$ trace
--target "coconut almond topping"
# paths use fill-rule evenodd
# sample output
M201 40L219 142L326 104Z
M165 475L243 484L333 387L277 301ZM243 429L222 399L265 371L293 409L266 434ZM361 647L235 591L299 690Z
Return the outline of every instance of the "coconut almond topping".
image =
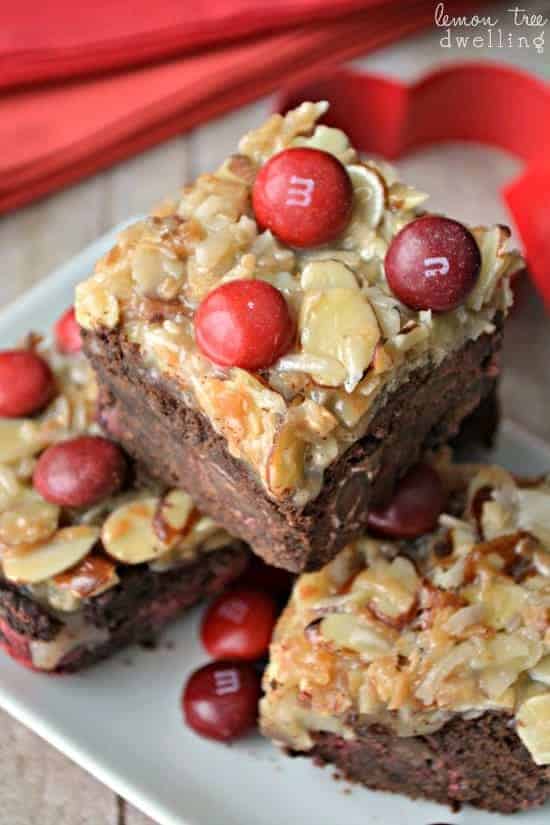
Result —
M265 675L261 716L264 729L291 747L309 750L312 730L335 730L347 737L355 735L347 722L349 713L366 714L367 721L392 727L401 737L437 730L455 714L476 714L499 709L515 717L517 732L537 764L550 764L550 533L550 478L527 484L496 468L448 465L442 456L437 463L446 488L466 501L463 518L442 515L439 530L416 541L407 558L400 554L405 545L366 537L352 543L321 571L301 576L275 631L269 665Z
M176 199L122 233L115 248L100 260L93 275L77 289L77 317L85 329L117 328L140 348L146 366L175 380L188 402L208 417L215 431L226 439L230 453L253 470L266 491L274 499L291 498L300 506L319 494L326 468L364 434L383 394L407 380L413 370L438 364L451 352L483 334L493 332L496 315L505 314L511 302L510 275L523 265L519 254L507 251L508 233L501 227L472 229L482 260L478 281L466 299L452 311L436 313L406 307L389 288L385 270L385 255L398 232L421 215L425 194L398 180L395 171L385 163L360 160L344 132L316 123L328 108L326 102L305 103L283 116L275 115L240 141L239 154L230 156L215 173L201 176ZM335 240L315 248L290 248L257 223L252 208L252 192L258 173L276 153L299 148L331 153L344 166L352 187L352 211L348 224ZM264 279L283 294L298 331L293 347L260 376L236 367L219 368L204 355L194 339L194 316L200 304L217 286L244 279ZM312 401L339 417L327 448L320 432L306 446L294 410Z
M158 490L131 489L103 499L94 505L78 508L63 508L44 500L33 486L35 465L42 451L53 444L85 434L97 434L99 430L95 422L97 389L91 369L81 354L62 355L41 346L40 339L31 336L25 345L40 348L40 354L49 364L55 376L57 395L40 415L30 418L0 420L0 565L4 577L30 589L38 599L58 612L77 613L83 602L115 586L119 580L120 565L148 562L161 572L194 560L199 553L211 551L230 542L231 537L214 522L197 511L190 497L175 489L161 496ZM112 254L112 264L122 266L123 256ZM176 277L178 273L167 264L168 275Z

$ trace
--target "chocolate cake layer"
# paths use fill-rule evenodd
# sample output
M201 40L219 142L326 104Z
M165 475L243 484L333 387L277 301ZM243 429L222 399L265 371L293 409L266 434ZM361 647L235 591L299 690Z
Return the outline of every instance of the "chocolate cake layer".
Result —
M154 374L144 363L138 347L116 330L83 333L85 350L101 384L101 421L106 430L165 484L190 490L198 506L233 534L245 540L268 562L295 572L317 569L331 559L344 545L364 531L369 505L378 504L390 495L396 481L418 460L424 450L445 443L458 432L462 420L476 408L496 374L495 357L500 347L501 333L485 334L445 358L438 366L418 369L388 397L373 418L366 434L328 468L320 495L301 508L289 500L276 502L270 499L244 463L230 456L224 439L215 433L208 419L187 405L175 384Z
M499 394L499 380L488 379L486 390L481 402L472 413L465 418L456 437L451 440L451 447L464 451L466 461L468 453L472 446L490 449L494 446L500 423L501 413Z
M351 742L331 733L315 734L315 747L309 755L335 766L350 780L359 782L373 789L405 794L413 798L421 797L452 805L467 803L487 810L509 813L528 809L542 804L550 798L550 768L536 765L515 732L510 718L503 713L489 712L476 719L454 719L437 732L430 735L401 738L381 726L363 723L357 718L353 726L358 736Z
M201 599L218 593L244 571L249 555L245 546L236 540L232 545L200 555L196 561L165 572L155 572L146 564L119 568L119 584L104 593L83 602L81 609L69 614L52 611L14 584L0 578L0 646L22 663L35 669L53 672L75 672L108 657L127 645L135 643L151 643L167 624Z

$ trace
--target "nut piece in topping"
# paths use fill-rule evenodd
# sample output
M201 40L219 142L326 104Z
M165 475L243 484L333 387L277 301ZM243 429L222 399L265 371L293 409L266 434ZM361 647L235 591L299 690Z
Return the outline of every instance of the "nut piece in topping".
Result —
M99 528L81 525L59 529L48 542L36 546L30 545L6 549L2 558L3 572L7 579L20 583L31 584L42 582L72 567L82 560L91 550L98 540L99 536Z
M33 457L43 446L43 440L37 421L21 418L15 419L0 419L0 461L7 464L23 459Z
M94 552L89 554L80 562L73 567L58 575L54 579L55 586L62 590L69 591L77 597L83 599L92 597L104 592L117 584L119 580L114 563L103 555Z
M286 301L281 293L265 281L245 279L226 283L211 292L201 304L195 316L195 328L197 343L201 350L211 361L222 366L256 370L271 366L291 345L294 332L294 327Z
M301 310L299 325L301 344L305 353L326 358L334 360L344 367L345 373L344 388L351 393L360 381L365 371L372 362L376 346L380 338L380 330L373 310L366 296L355 289L335 288L324 292L310 291L306 294ZM322 370L311 372L317 383L328 386L338 386L342 382L334 377L328 368L326 372Z
M539 661L529 672L531 678L550 687L550 655L548 655L539 660Z
M453 310L463 303L475 287L481 268L481 253L474 237L468 229L456 221L435 215L426 215L409 223L393 238L385 259L385 271L390 288L403 303L414 310L432 310L436 312L445 312Z
M356 277L351 269L342 262L335 260L317 260L307 263L302 272L300 280L301 286L304 290L321 290L333 288L343 288L358 289L358 283Z
M375 169L365 164L360 164L347 167L348 173L353 184L354 202L353 220L361 223L372 229L376 228L382 220L386 204L386 184L381 174Z
M285 424L277 433L267 466L267 481L270 491L277 497L282 497L297 486L301 480L303 472L306 443L298 437L293 427Z
M48 539L57 530L60 509L57 505L47 502L34 489L23 489L19 494L0 515L0 542L11 546L25 544L31 544Z
M120 316L120 310L118 301L115 295L110 292L108 286L101 282L96 277L77 285L76 290L76 319L83 328L90 330L100 327L111 329L117 326Z
M137 244L132 261L132 277L138 293L142 295L154 298L164 298L163 287L166 283L171 281L174 286L174 298L183 282L182 277L185 271L185 265L183 261L177 258L174 252L164 247L159 247L145 241Z
M47 501L67 507L80 507L92 505L116 492L122 485L126 469L126 463L122 450L113 442L100 436L81 436L49 447L39 458L34 474L34 483L36 488Z
M255 180L252 194L254 213L261 228L269 229L283 242L299 248L320 246L333 240L343 232L350 219L352 206L352 185L345 167L331 154L311 148L295 148L285 150L274 156L261 168Z
M357 159L357 153L351 146L348 138L342 130L321 124L316 127L312 135L308 137L297 137L292 142L293 147L306 147L320 150L331 154L344 164L348 164Z
M361 654L373 661L381 657L387 656L391 651L392 638L383 634L375 623L351 614L335 613L325 617L321 623L321 632L324 639L332 642L340 648L348 648Z
M0 416L8 418L15 418L31 415L42 410L55 394L55 380L52 372L48 364L42 357L32 350L7 350L0 353Z
M397 627L410 619L411 611L414 607L420 582L419 578L411 561L402 557L397 557L390 563L383 559L378 559L368 568L357 575L353 583L352 592L361 596L361 603L366 603L380 621L391 626Z
M154 518L153 528L161 542L166 544L176 537L181 537L191 525L190 522L194 507L191 497L182 490L174 489L167 493L161 500Z
M174 540L166 542L162 541L155 532L153 524L160 502L157 497L144 497L123 505L116 509L106 520L103 526L101 536L105 551L115 559L126 564L139 564L152 560L165 553L173 546Z
M530 752L536 764L541 765L550 765L550 694L545 694L532 697L523 703L516 716L517 724L517 732L520 738Z

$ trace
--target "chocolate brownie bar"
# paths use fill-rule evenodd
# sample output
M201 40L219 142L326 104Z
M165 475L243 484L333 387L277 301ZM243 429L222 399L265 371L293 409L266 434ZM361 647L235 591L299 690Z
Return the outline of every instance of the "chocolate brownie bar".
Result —
M123 231L116 246L97 264L95 274L77 288L77 317L84 330L84 346L101 384L106 421L115 406L121 442L165 483L193 489L197 504L271 563L296 571L318 568L364 528L369 507L383 499L424 450L452 438L496 376L502 324L511 300L508 276L522 264L518 255L505 249L509 233L504 227L467 229L454 221L419 211L426 196L399 181L387 165L361 162L343 132L315 124L326 105L311 103L271 120L241 140L240 154L229 158L215 174L202 176L175 201L162 206L151 217ZM293 183L281 203L279 182L286 177Z
M31 416L0 418L0 646L17 660L34 669L52 672L75 671L106 657L129 643L151 640L169 622L203 597L217 592L242 573L250 556L246 546L199 512L188 495L179 490L168 490L151 481L145 471L128 463L124 477L115 477L116 488L85 506L63 506L52 501L52 493L59 495L59 479L67 495L67 465L52 488L52 463L44 475L44 457L60 455L57 449L83 445L116 447L95 435L100 430L95 422L97 388L90 368L82 355L65 355L40 348L32 337L19 352L33 351L51 370L55 386L54 395L44 409ZM77 491L88 472L84 460L78 465ZM47 483L44 498L37 488ZM97 482L99 468L92 473Z
M175 570L156 572L147 565L117 566L117 584L103 593L82 599L78 607L65 611L38 600L36 591L27 592L25 588L0 578L0 647L14 658L32 669L60 673L76 672L110 656L126 646L136 643L153 644L163 628L200 600L218 593L243 572L249 559L244 544L235 541L215 551L207 553Z
M457 436L450 441L452 447L463 452L466 457L473 446L490 449L494 446L499 429L501 417L501 409L499 395L499 380L494 380L488 384L488 388L479 405L463 421Z
M152 382L144 376L139 351L114 333L96 334L86 348L100 382L100 420L105 430L124 445L125 449L168 486L193 487L197 505L233 533L245 538L268 563L294 571L316 569L332 558L339 548L365 528L369 506L387 498L399 476L418 459L422 451L442 443L458 431L463 415L475 406L485 382L485 371L491 372L494 349L499 345L499 335L485 336L451 357L435 371L422 370L398 390L373 421L372 434L363 438L327 470L322 492L304 508L297 508L291 501L275 502L264 495L257 481L241 463L227 453L224 442L204 418L182 404L161 377Z
M550 797L550 479L519 480L499 467L454 466L440 461L439 468L447 488L449 513L441 516L438 529L412 542L366 535L348 546L321 571L301 576L275 631L264 681L265 696L261 703L262 732L292 752L336 765L348 778L370 787L451 804L464 803L507 813L540 805Z

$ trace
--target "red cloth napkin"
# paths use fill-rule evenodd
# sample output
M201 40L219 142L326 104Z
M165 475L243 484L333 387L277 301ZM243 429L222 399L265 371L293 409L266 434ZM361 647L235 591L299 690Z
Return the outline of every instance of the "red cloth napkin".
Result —
M0 104L0 212L12 209L226 111L276 89L283 82L304 82L341 62L403 36L433 21L433 0L413 0L402 4L383 0L211 0L200 9L182 0L164 0L153 5L147 0L96 0L82 8L72 1L56 0L40 7L33 3L32 16L25 4L13 4L3 13L6 20L0 31L0 85L5 89ZM453 0L445 5L449 13L471 7L476 3ZM140 67L108 74L108 69L146 63ZM151 61L176 53L181 56L151 65ZM66 80L78 74L79 80Z
M50 0L40 5L32 0L20 0L4 10L0 38L0 87L39 82L56 78L68 78L156 61L210 45L220 46L234 40L308 23L341 19L354 12L381 5L389 6L388 0L265 0L210 0L201 4L187 0L162 0L153 4L148 0L94 0L81 7L72 0ZM414 2L399 5L414 7Z

